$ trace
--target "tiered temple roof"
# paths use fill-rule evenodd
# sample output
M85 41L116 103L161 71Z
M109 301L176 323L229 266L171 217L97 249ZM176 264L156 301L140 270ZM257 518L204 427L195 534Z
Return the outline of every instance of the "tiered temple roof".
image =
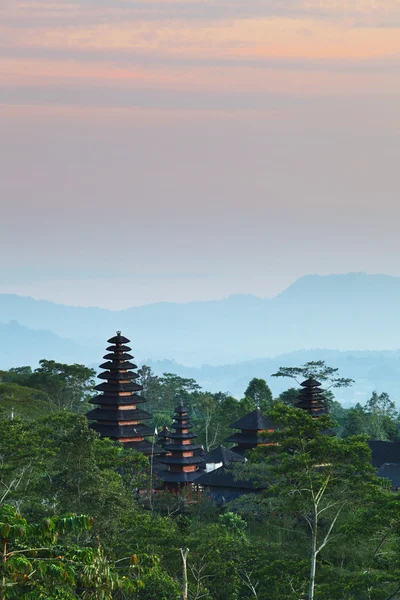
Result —
M231 450L233 452L243 454L248 450L254 448L259 445L263 445L267 443L260 434L274 431L276 428L275 424L270 420L263 416L260 410L256 409L230 425L230 428L235 429L240 429L241 431L233 434L226 441L236 444Z
M120 334L122 333L117 331L117 335L108 340L107 354L103 357L108 361L99 366L105 371L97 377L105 381L94 388L101 393L89 401L99 406L86 414L87 418L91 421L90 427L96 431L103 437L107 437L119 441L128 447L133 448L149 456L155 450L145 438L153 434L152 429L141 422L151 418L150 414L137 406L146 402L145 398L138 394L144 388L135 381L139 376L135 371L138 367L130 361L134 357L129 353L131 348L125 345L131 341Z
M182 484L192 484L203 471L204 457L198 455L201 450L201 446L192 443L193 439L197 437L194 433L189 431L193 428L190 420L187 408L181 403L175 410L174 421L171 426L174 431L168 431L168 442L163 446L168 455L159 458L159 461L167 465L168 470L161 475L167 488L172 489L176 489Z
M220 446L209 452L204 456L204 460L206 464L222 464L222 466L228 465L234 462L244 462L245 458L237 453L232 451L221 445Z
M164 426L162 430L158 433L158 445L163 448L165 448L165 446L168 442L169 434L169 430L167 426Z
M317 381L312 377L310 377L301 384L302 388L299 393L299 399L295 405L295 407L306 411L314 418L318 418L319 416L328 414L328 410L323 391L321 388L321 383Z

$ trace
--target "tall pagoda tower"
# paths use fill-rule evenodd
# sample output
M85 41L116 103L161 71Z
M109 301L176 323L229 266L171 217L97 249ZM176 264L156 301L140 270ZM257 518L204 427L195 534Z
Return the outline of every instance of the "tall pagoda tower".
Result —
M168 466L168 471L163 472L161 476L167 489L176 490L182 485L192 484L203 471L204 458L198 455L198 451L202 450L200 446L191 442L198 436L189 430L194 428L190 421L188 410L182 403L175 409L174 421L171 426L174 431L168 431L168 440L163 449L169 454L159 458L159 462L163 463Z
M239 429L240 431L231 435L226 441L237 444L230 451L243 455L244 455L246 451L254 448L260 445L266 445L268 442L263 441L261 434L267 432L273 432L276 428L275 424L264 416L259 409L256 409L232 424L229 427L233 429Z
M154 448L144 437L154 434L152 429L141 422L152 417L149 413L137 407L147 400L137 393L142 391L143 387L134 381L140 376L134 372L138 367L130 361L134 357L129 353L131 348L125 345L130 341L118 331L116 335L108 340L107 354L103 357L108 361L99 366L105 370L98 377L105 381L94 388L101 393L89 401L99 406L85 415L92 422L89 426L96 431L103 437L107 437L113 440L117 440L127 446L148 455L154 453Z
M299 393L299 399L294 406L307 411L310 416L314 418L318 418L322 415L325 415L329 413L326 402L320 382L316 381L313 377L310 377L301 384L302 388Z

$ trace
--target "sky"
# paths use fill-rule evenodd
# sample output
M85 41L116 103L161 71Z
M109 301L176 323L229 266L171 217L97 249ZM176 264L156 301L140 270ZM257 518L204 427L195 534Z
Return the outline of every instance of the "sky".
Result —
M162 301L214 300L238 292L272 297L304 274L358 272L400 274L398 222L400 218L400 0L72 0L52 2L0 0L0 291L76 305L95 305L114 309Z

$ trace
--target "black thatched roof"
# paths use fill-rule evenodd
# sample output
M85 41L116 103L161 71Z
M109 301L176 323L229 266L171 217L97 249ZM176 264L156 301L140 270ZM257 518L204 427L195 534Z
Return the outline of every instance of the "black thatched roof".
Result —
M118 422L114 423L105 423L97 421L89 423L89 427L98 432L103 437L108 437L113 439L117 439L141 437L153 435L153 429L144 424L128 425L119 425Z
M189 422L186 422L178 423L174 421L171 426L173 428L176 430L183 429L190 429L194 427L192 423L188 421Z
M184 414L188 414L189 411L188 410L182 403L175 408L175 413L177 413L177 414L174 419L179 418L180 415Z
M321 383L317 381L314 378L310 377L308 379L301 383L302 389L299 393L299 400L295 403L295 407L307 411L313 418L328 414L328 410L326 405L326 401L324 395L324 391L320 389Z
M110 405L116 405L120 406L129 405L135 405L147 402L146 401L145 398L135 393L126 396L122 396L115 394L101 394L89 400L89 403L93 404Z
M254 446L263 443L263 438L259 436L255 433L256 434L248 434L237 432L229 437L226 441Z
M400 488L400 463L384 463L379 467L378 471L378 475L385 478L390 480L393 488Z
M127 360L123 360L117 357L112 360L101 364L99 368L112 371L116 370L120 370L122 369L126 371L137 368L137 365Z
M180 472L162 471L159 475L161 476L165 483L171 483L175 484L184 483L191 483L197 480L203 472L202 470L196 470L198 471L186 472L182 471Z
M103 356L104 359L111 361L117 361L115 360L122 361L128 361L134 358L131 354L123 352L110 352ZM100 368L105 368L102 366L100 366Z
M108 348L105 349L110 352L116 352L118 349L118 352L130 352L132 348L124 345L116 347L115 345L114 345L106 347Z
M177 431L178 432L170 432L168 437L170 438L168 439L174 439L178 440L182 439L183 440L196 438L197 436L196 434L191 432L185 433Z
M120 392L133 392L142 391L143 387L133 382L127 383L115 383L105 382L95 386L94 389L98 391L111 392L109 393Z
M107 343L120 345L128 343L131 341L129 339L121 335L121 332L118 331L116 336L113 337L108 340L107 341L109 342Z
M151 443L145 440L141 442L125 442L124 447L130 448L142 453L149 457L151 455L155 456L163 450L157 446L153 446Z
M162 430L158 433L158 437L162 439L167 439L169 435L169 431L168 427L164 426Z
M378 441L372 440L367 442L371 450L372 458L372 465L377 468L381 467L385 463L400 463L400 442L396 442Z
M202 446L195 444L189 444L185 445L176 443L171 444L169 443L164 446L167 451L169 452L182 451L186 452L191 451L196 451L202 448L200 447Z
M229 426L230 428L235 429L239 429L249 431L262 431L276 428L275 424L270 420L264 417L264 416L258 408L243 417Z
M89 412L85 415L89 420L108 421L122 421L145 420L151 418L151 414L143 410L139 409L135 409L119 410L118 408L114 409L97 408Z
M120 366L118 370L116 369L112 371L107 371L99 374L97 378L107 380L113 382L121 380L123 381L136 379L140 376L132 371L124 371L120 369L124 368ZM140 385L140 389L144 389L141 387Z
M210 464L217 464L222 462L224 466L233 462L244 462L244 457L232 451L221 445L208 453L204 457L204 462Z
M191 465L200 464L204 463L204 457L195 455L190 457L164 456L159 458L158 460L163 463L167 465Z
M236 480L233 473L229 468L223 466L208 473L205 473L198 478L196 482L199 485L206 487L240 488L250 493L254 490L263 489L263 485L255 486L251 480Z

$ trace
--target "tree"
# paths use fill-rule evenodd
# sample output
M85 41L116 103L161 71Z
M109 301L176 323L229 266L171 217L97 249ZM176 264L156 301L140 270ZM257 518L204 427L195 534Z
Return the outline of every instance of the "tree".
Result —
M367 420L367 416L362 406L358 402L354 407L347 410L345 419L344 424L343 433L343 437L347 437L357 435L363 435L367 433L368 425Z
M79 364L68 365L51 360L44 359L39 361L40 367L36 369L29 380L29 386L41 390L46 393L50 401L55 404L59 410L66 410L78 412L84 412L87 408L86 401L93 395L94 379L96 374L95 370Z
M269 437L275 444L270 446L260 447L253 451L250 457L252 464L243 464L237 467L238 476L250 476L269 484L266 494L266 501L270 511L279 518L291 518L294 544L296 531L300 529L303 535L308 533L310 547L309 558L308 600L314 600L317 569L317 559L331 541L345 511L365 505L369 498L376 498L382 488L382 482L376 475L370 461L370 451L363 438L354 438L341 439L325 434L333 424L329 416L313 419L303 411L277 405L271 413L271 417L280 427Z
M398 437L398 428L397 426L398 414L396 410L395 403L392 401L387 393L378 394L375 390L365 405L365 410L368 426L368 434L371 439L380 440L396 440Z
M88 516L72 515L44 519L38 523L28 522L13 506L3 504L0 508L0 600L19 598L42 599L54 600L59 599L72 600L81 597L111 600L114 590L122 589L126 592L133 592L138 588L133 579L119 576L115 568L106 557L100 545L95 548L73 545L66 543L69 533L89 530L93 521Z
M253 378L250 382L245 392L245 397L249 397L253 401L255 405L267 412L272 406L273 398L271 390L264 379Z
M325 362L326 361L310 361L299 367L280 367L276 373L272 374L273 377L288 377L294 379L299 384L301 383L301 379L306 379L310 377L313 377L322 383L326 382L328 385L327 389L349 387L354 383L354 379L338 377L338 368L328 367Z
M279 395L278 400L282 403L288 406L294 406L299 399L299 390L293 387L283 392Z

